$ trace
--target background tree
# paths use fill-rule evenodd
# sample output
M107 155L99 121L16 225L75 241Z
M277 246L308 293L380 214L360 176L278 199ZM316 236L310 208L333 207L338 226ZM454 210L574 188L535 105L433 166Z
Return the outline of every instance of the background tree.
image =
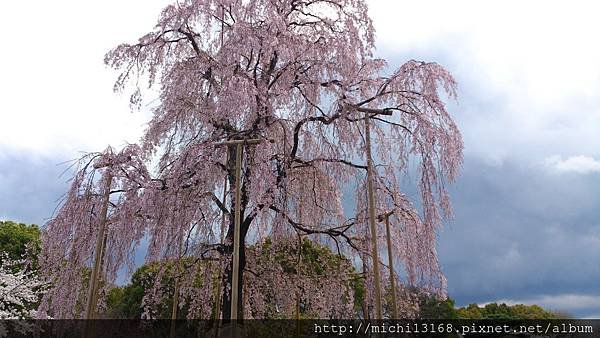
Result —
M36 313L35 306L39 301L41 294L43 294L46 283L39 279L35 271L19 268L22 262L10 260L6 255L0 265L0 320L9 319L25 319L34 317Z
M119 318L140 319L145 312L151 313L153 318L157 318L170 319L173 304L175 289L175 279L179 278L177 270L177 263L183 264L184 268L178 273L194 274L195 288L200 288L203 282L202 275L203 271L199 271L191 272L185 269L185 265L191 265L191 259L187 259L182 262L171 261L165 262L155 262L143 265L136 270L133 274L130 283L123 286L111 288L108 292L107 299L107 308L104 316L108 318ZM144 298L156 285L157 278L160 278L160 299L153 300L152 304L145 304ZM189 308L185 305L190 303L190 299L181 298L179 301L181 308L177 313L179 318L184 319L188 317Z
M537 319L547 319L572 318L569 314L560 312L548 311L537 305L526 305L522 304L508 305L504 303L491 303L484 305L470 304L466 306L456 308L454 305L454 300L450 298L442 299L429 295L421 294L419 302L419 318L428 319L473 319L477 320L486 319L516 320Z
M525 305L521 304L511 305L494 303L490 303L483 306L472 304L457 309L458 318L463 319L488 319L517 320L528 319L550 319L565 318L566 314L560 314L545 310L537 305Z
M0 253L4 253L6 256L4 257L0 256L0 264L5 257L7 257L12 261L21 260L28 258L32 263L37 261L37 257L41 249L40 232L38 226L33 224L28 225L11 221L0 221Z
M459 317L454 305L454 299L448 298L441 300L434 296L422 295L419 302L419 318L428 319L458 319Z
M35 314L35 310L47 284L37 277L37 256L40 250L40 233L37 226L9 221L0 221L0 319L19 319L30 318Z
M335 254L329 248L308 239L294 238L280 239L275 241L269 238L261 244L248 248L249 252L246 278L245 318L304 318L353 318L363 300L363 277L354 268L350 259Z
M130 146L118 155L111 150L84 158L60 213L45 227L45 264L65 258L67 263L49 271L55 280L61 280L64 291L52 291L45 306L69 317L69 302L53 302L74 286L78 269L90 261L92 240L98 234L94 226L103 194L109 188L111 195L105 264L107 279L114 278L119 267L133 260L132 251L148 235L148 260L157 261L189 255L200 259L218 259L222 265L212 264L206 274L223 273L222 318L229 318L231 310L231 246L234 227L234 150L224 151L219 142L252 138L271 140L246 149L242 167L241 234L242 244L273 235L273 241L292 236L309 236L351 256L368 252L364 244L366 218L363 213L348 218L342 205L344 187L355 186L357 210L364 205L365 152L363 134L365 118L371 120L377 165L374 173L378 215L394 210L393 244L408 284L419 285L443 294L446 286L435 255L435 234L444 216L451 215L446 182L456 179L462 162L462 141L458 128L445 108L443 96L455 97L455 80L440 65L411 60L390 73L384 60L373 59L374 31L364 0L267 1L217 0L184 0L163 9L155 30L140 38L137 43L120 45L106 55L106 63L121 72L114 89L133 88L131 103L139 106L158 91L159 99L140 146ZM410 161L414 160L421 194L421 214L400 190L400 176L408 171ZM243 244L240 253L239 292L243 284L247 253ZM226 216L225 241L221 243L221 214ZM211 308L208 296L196 308ZM212 283L205 283L205 294L212 294ZM219 195L222 190L230 191L226 201ZM242 318L242 296L237 317ZM143 83L151 88L148 93L140 87ZM156 168L145 168L156 159Z
M296 318L324 318L336 314L348 317L355 317L353 313L358 311L364 299L363 276L356 272L348 258L335 254L327 247L304 238L298 248L298 239L274 242L268 237L263 243L247 247L248 263L247 267L248 274L244 286L247 291L244 308L246 318ZM155 285L155 280L161 277L162 299L153 303L154 307L151 311L155 318L170 318L176 275L176 261L149 263L137 269L127 285L110 289L107 296L107 309L103 316L110 318L141 318L144 311L144 298ZM178 311L178 318L199 318L190 314L189 307L193 299L180 298L181 311ZM183 262L182 273L189 274L187 267L195 265L193 258L187 257ZM191 286L197 290L202 288L202 270L196 272L196 284ZM338 291L337 297L331 299L330 295L335 294L330 288ZM213 308L209 318L215 318ZM334 309L340 313L329 312Z

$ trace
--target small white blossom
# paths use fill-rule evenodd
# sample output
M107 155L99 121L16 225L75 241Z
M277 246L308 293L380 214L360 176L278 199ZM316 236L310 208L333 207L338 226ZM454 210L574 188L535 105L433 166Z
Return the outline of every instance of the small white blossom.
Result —
M46 283L40 280L37 276L35 272L22 269L18 269L19 262L10 260L5 257L0 264L0 320L13 319L22 319L33 318L35 314L35 310L31 309L31 304L35 303L44 291Z

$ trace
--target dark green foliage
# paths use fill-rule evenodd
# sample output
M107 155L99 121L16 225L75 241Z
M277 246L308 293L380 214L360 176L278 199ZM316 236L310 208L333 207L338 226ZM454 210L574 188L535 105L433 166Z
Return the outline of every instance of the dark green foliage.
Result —
M124 286L112 288L107 295L107 309L103 316L109 318L128 318L137 319L141 318L143 311L143 300L146 290L151 289L160 272L161 274L161 284L163 299L156 310L155 318L165 318L170 319L171 317L175 286L176 269L177 265L175 261L167 262L156 262L144 265L137 269L132 276L130 283ZM184 307L178 310L177 315L177 319L186 319L188 308ZM182 266L188 265L192 260L190 257L181 261ZM201 276L199 273L195 281L201 284Z
M458 319L458 314L454 306L454 301L450 298L443 300L439 300L433 296L424 296L420 298L419 307L419 317L425 319Z
M460 319L481 319L484 317L483 313L483 309L481 308L476 304L469 304L468 306L459 308L457 309L457 313Z
M111 289L107 296L107 311L102 315L107 318L140 318L143 312L142 301L146 291L151 288L161 269L162 273L163 300L160 304L156 314L156 318L170 318L174 291L176 265L174 261L168 262L157 262L145 265L136 270L129 284ZM536 305L511 305L492 303L482 306L471 304L465 307L455 308L454 300L450 298L442 300L432 296L413 290L417 294L422 294L419 298L419 318L426 319L496 319L509 320L532 319L551 319L568 317L568 315L549 312ZM279 247L272 257L276 263L280 265L284 272L290 274L301 273L305 275L322 276L333 269L337 269L345 265L351 265L348 258L336 254L329 248L307 239L303 239L299 253L297 244L290 242L289 246ZM353 277L349 280L353 293L355 310L359 313L361 307L365 300L364 277L351 268ZM258 259L267 262L273 245L268 238L260 247L250 246L247 250L248 255L257 254L261 255ZM185 318L188 310L184 307L178 311L178 318ZM197 273L197 285L201 286L202 268ZM305 313L301 310L300 318L310 318L310 314ZM187 258L182 261L184 266L191 262L193 258ZM298 254L301 254L301 264L298 266Z
M0 221L0 253L7 254L10 260L17 260L28 259L35 263L41 248L40 231L37 225L27 225L22 223L18 223L10 221ZM0 264L3 258L0 255Z
M107 312L105 315L110 318L122 318L137 319L141 317L143 311L142 306L142 300L144 296L144 287L139 284L129 284L125 286L112 288L108 293L107 298Z
M310 272L311 275L321 276L326 273L328 269L337 269L341 266L342 262L347 261L347 258L335 254L326 246L320 245L315 242L305 238L302 242L300 253L298 251L296 243L290 242L290 245L279 249L275 255L275 261L281 265L285 273L293 274L297 273L298 253L301 257L303 266L309 267L309 271L303 271L302 273ZM261 247L261 252L267 252L272 245L271 240L267 238ZM248 251L255 249L251 246Z
M527 305L519 304L510 306L505 304L490 303L481 307L476 304L472 304L457 309L458 318L463 319L491 319L510 320L533 319L554 319L558 318L555 313L547 311L536 305Z
M137 269L127 285L114 287L107 293L107 309L102 317L109 318L140 318L143 312L142 301L146 291L152 287L160 269L163 269L161 282L164 299L157 310L157 318L170 318L173 299L175 280L175 262L157 262L144 265ZM336 254L327 247L310 240L304 239L301 246L302 264L300 268L297 264L297 245L278 249L273 256L276 263L280 264L285 273L293 274L298 272L299 267L304 274L309 273L317 276L321 276L331 270L340 268L344 264L350 265L348 258ZM354 293L354 304L357 310L364 301L365 291L363 278L359 273L355 273L350 281L350 285ZM259 250L254 246L250 246L247 250L247 255L254 255L258 250L262 256L258 259L268 261L268 253L272 243L268 238L261 246ZM178 318L185 318L187 314L186 308L178 310ZM202 273L199 273L197 280L199 286L201 286ZM186 258L183 262L191 262L193 258Z
M506 304L489 303L484 306L479 306L476 304L470 304L467 306L456 308L454 306L454 301L450 298L443 300L438 300L437 298L428 296L422 296L420 300L420 308L419 317L425 319L487 319L510 320L535 319L548 319L565 318L564 314L559 316L555 313L547 311L536 305L526 305L520 304L510 306Z
M275 256L275 261L280 264L285 273L294 274L299 272L306 277L308 275L317 277L322 276L328 272L333 271L338 271L344 266L349 266L351 278L349 282L353 292L354 306L357 311L360 309L364 301L366 292L365 287L364 277L356 271L347 257L335 253L328 247L307 238L304 238L301 243L301 249L299 253L297 242L292 241L278 250ZM272 240L268 238L260 245L260 251L264 256L268 252L272 245ZM298 255L301 255L301 265L299 265ZM251 252L256 249L251 246L248 251Z
M351 286L354 292L354 306L357 311L361 311L362 304L365 302L366 291L365 286L364 277L357 273L351 281Z

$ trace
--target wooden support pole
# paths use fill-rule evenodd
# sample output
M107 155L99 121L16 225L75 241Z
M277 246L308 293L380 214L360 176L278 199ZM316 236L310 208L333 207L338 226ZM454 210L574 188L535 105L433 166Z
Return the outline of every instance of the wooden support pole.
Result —
M296 314L296 318L295 316L296 324L296 338L299 338L300 336L300 296L298 292L296 292L296 310L295 308Z
M240 237L241 233L241 174L243 145L255 145L264 141L268 141L274 144L274 140L256 139L246 139L230 140L217 143L216 146L236 146L235 181L235 200L234 223L233 255L232 260L233 269L231 296L231 314L230 318L234 329L235 329L238 317L238 301L240 297L238 293L239 283L239 256L241 241Z
M86 308L86 319L90 320L95 318L95 314L98 298L99 276L101 268L105 245L106 228L108 208L110 195L110 189L112 182L112 174L108 172L104 189L102 208L100 212L99 229L96 241L94 263L92 272L89 283L89 290Z
M231 309L230 318L232 327L230 332L233 337L237 337L238 331L238 302L241 296L238 291L239 287L240 263L240 245L244 245L241 241L241 179L243 147L247 145L255 145L265 141L273 143L276 141L270 139L245 139L229 140L217 143L216 146L236 146L235 181L235 198L234 223L232 269L231 302Z
M296 307L295 309L296 313L296 338L300 338L300 300L301 296L299 291L297 288L295 293L296 299ZM299 279L300 265L302 261L302 239L303 238L299 237L298 246L298 259L296 263L298 267L296 270L296 282ZM302 214L300 211L303 204L303 195L300 193L298 202L296 208L296 217L301 224L302 222Z
M219 329L221 322L221 296L222 264L220 264L217 270L218 270L217 283L215 299L215 304L216 308L215 313L215 320L216 324L215 331L215 337L218 337ZM225 212L223 212L221 221L220 244L224 244L225 229L225 225L227 217ZM224 180L223 193L222 204L226 206L227 192L227 175ZM229 159L229 151L227 151L226 164Z
M172 307L171 319L170 336L171 338L175 338L176 336L176 324L178 307L179 297L179 278L177 275L175 282L174 295Z
M238 312L238 307L239 267L240 238L241 216L241 180L242 152L243 150L242 143L236 143L236 156L235 179L235 218L233 248L233 274L232 279L231 312L231 321L234 328L237 326Z
M388 261L390 281L391 285L392 301L392 319L398 319L397 307L396 292L395 278L395 273L393 263L393 253L391 239L391 235L389 219L389 215L387 214L383 217L385 218L386 234L388 254Z
M183 254L182 252L183 248L183 242L182 238L179 238L178 254L178 258L176 262L174 275L175 281L173 300L171 315L171 319L170 336L172 338L176 338L176 324L178 308L179 301L180 279L181 269Z
M368 200L369 218L371 237L373 268L375 287L375 308L376 312L375 317L376 320L382 320L381 288L379 268L379 261L377 239L377 229L375 219L375 200L373 188L373 168L371 148L369 117L368 115L365 119L365 132L366 144L367 166L367 180Z

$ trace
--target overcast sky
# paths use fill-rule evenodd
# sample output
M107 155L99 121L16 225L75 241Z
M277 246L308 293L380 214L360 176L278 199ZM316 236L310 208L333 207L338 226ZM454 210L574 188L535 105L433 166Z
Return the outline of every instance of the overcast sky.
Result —
M536 303L551 309L568 311L580 317L600 317L600 136L600 57L598 5L593 1L409 1L373 0L369 2L377 33L377 55L397 66L410 58L437 62L445 66L459 81L459 102L449 105L465 138L465 170L452 190L456 216L439 236L439 256L448 279L449 293L460 305L476 302ZM58 177L65 167L59 163L77 157L80 151L93 151L138 140L148 115L130 112L127 99L111 92L115 74L103 66L103 53L121 42L132 41L151 29L166 0L36 1L4 1L0 3L0 29L4 32L0 57L0 218L42 224L52 213L58 199L66 190L66 177Z

